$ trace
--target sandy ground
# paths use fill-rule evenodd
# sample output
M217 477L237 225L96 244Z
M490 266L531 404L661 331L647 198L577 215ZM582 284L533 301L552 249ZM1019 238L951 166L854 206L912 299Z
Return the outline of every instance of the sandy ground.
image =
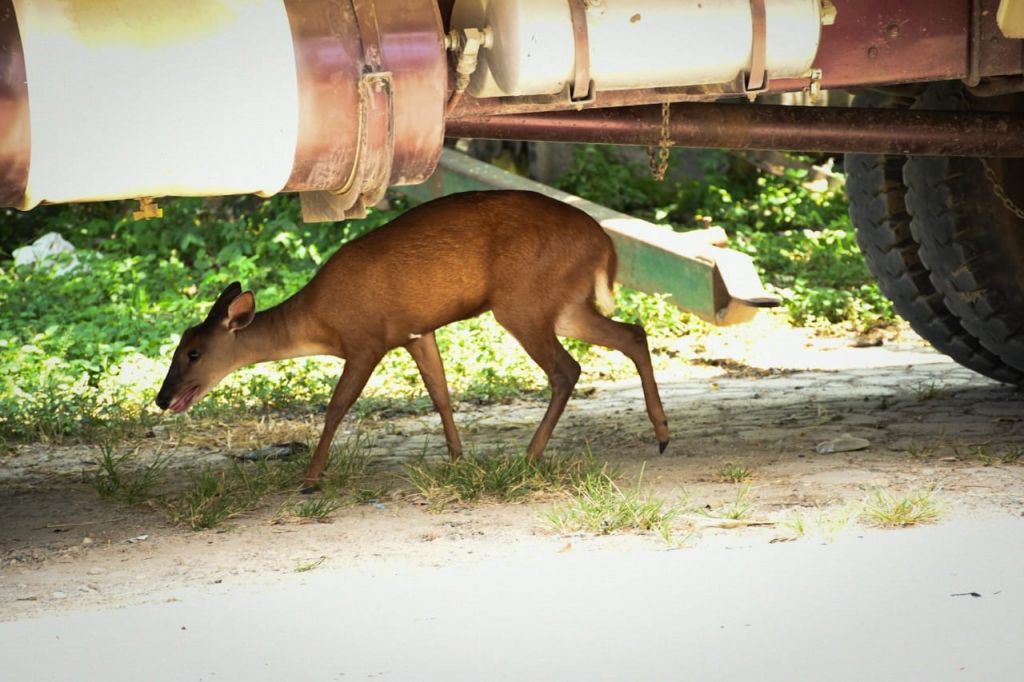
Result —
M588 383L570 403L552 445L564 451L589 446L597 456L642 479L667 500L684 501L690 509L717 509L735 499L737 485L721 481L717 472L725 461L740 463L754 471L748 498L753 508L745 523L737 525L693 512L677 520L683 548L675 550L653 535L561 536L544 527L537 514L555 501L549 499L520 504L478 504L432 512L413 495L399 490L378 504L343 507L328 523L272 524L273 507L228 521L216 530L193 532L171 524L158 510L122 507L99 498L89 481L98 450L92 445L17 445L0 459L0 621L19 621L165 603L183 590L218 598L246 589L267 593L296 584L297 575L395 575L438 568L486 572L503 565L528 566L533 558L572 555L582 571L590 557L608 556L613 564L662 556L697 557L734 547L817 547L866 534L864 526L846 522L852 508L876 487L897 493L932 487L943 511L940 524L1001 523L1024 515L1024 466L998 461L1024 446L1024 394L963 369L927 348L907 332L887 335L882 346L859 347L853 338L818 338L807 332L782 328L768 318L742 329L659 348L659 381L674 437L668 452L659 457L636 380ZM142 455L169 454L181 470L220 460L254 445L310 431L309 420L295 424L282 417L275 427L192 442L181 427L142 443ZM441 429L434 415L346 423L345 429L371 435L378 468L386 472L411 455L442 453ZM537 402L495 406L460 406L456 417L466 441L483 452L496 444L526 443L545 406ZM869 449L818 455L816 445L846 433L869 440ZM922 530L870 531L897 546ZM543 573L532 572L527 578L543 582Z

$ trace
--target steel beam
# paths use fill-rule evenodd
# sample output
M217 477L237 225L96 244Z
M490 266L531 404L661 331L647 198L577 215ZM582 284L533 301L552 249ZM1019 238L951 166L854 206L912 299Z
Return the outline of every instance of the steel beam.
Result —
M750 149L808 152L849 152L878 154L1000 157L1024 157L1024 115L986 112L939 112L908 110L752 105L732 103L678 103L671 106L669 138L674 146L705 148ZM612 109L466 117L448 120L446 134L452 137L655 146L662 137L661 106L634 106Z
M442 151L438 171L424 184L399 188L404 194L419 200L427 200L462 191L509 189L535 191L579 207L597 220L614 241L619 260L618 280L625 286L651 293L668 293L675 305L717 325L730 325L750 321L759 308L779 305L779 299L764 290L750 258L744 254L724 248L725 234L719 227L683 233L640 220L505 171L450 149Z

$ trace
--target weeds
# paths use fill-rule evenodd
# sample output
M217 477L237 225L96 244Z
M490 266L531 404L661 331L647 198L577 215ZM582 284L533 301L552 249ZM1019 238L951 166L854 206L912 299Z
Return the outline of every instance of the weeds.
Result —
M707 516L734 521L741 521L749 519L754 505L749 501L750 485L745 483L737 486L735 498L732 501L714 509L706 509L702 512Z
M358 504L366 504L379 503L383 500L387 499L390 495L392 490L390 486L384 485L380 485L370 488L359 488L353 494L354 501Z
M918 382L913 391L916 399L919 402L945 398L948 394L948 390L939 383L933 380L928 382Z
M814 520L815 531L828 542L832 542L844 530L858 521L863 512L863 503L849 503L840 507L825 511L819 511Z
M874 525L881 527L907 527L936 521L941 513L934 490L928 489L913 491L904 495L896 495L880 489L875 489L864 503L862 517Z
M985 466L1006 465L1020 464L1024 458L1024 446L1011 446L1004 450L998 450L994 451L991 447L982 445L983 446L973 446L968 450L967 459L973 460L979 462Z
M212 528L228 519L254 510L267 496L293 491L298 487L309 458L296 458L273 462L233 463L230 468L218 470L206 469L194 475L184 493L168 501L166 507L172 520L196 530ZM349 487L359 482L365 474L370 457L362 439L357 438L332 447L328 460L328 469L320 484L325 494L292 507L298 518L321 520L328 517L342 505L340 499Z
M316 521L324 521L328 519L330 515L342 506L342 501L334 497L324 496L320 496L307 499L301 503L294 506L294 512L297 517L301 519Z
M721 465L717 471L718 478L723 482L734 483L742 483L747 481L752 478L753 474L752 470L743 463L726 462Z
M590 451L581 456L569 457L552 456L532 462L524 454L511 456L499 454L489 457L472 454L455 461L428 462L423 459L405 466L404 477L434 509L440 510L451 504L457 504L484 499L505 502L521 500L529 496L562 490L577 483L597 470Z
M635 488L622 489L616 482L617 476L612 475L606 468L588 474L577 483L568 502L551 508L540 515L541 520L559 533L589 532L603 535L625 530L636 530L656 533L667 542L672 542L672 522L680 513L679 508L642 488L642 472Z
M321 555L318 559L308 562L303 563L301 562L296 565L295 572L299 573L306 572L316 569L326 561L327 557Z
M237 478L231 476L229 471L204 470L192 476L190 485L182 496L169 502L168 507L169 515L174 522L186 525L193 530L200 530L212 528L227 519L238 515L253 508L255 500L251 497L244 494L244 489L238 485Z
M118 455L111 444L100 445L100 455L96 462L99 468L93 477L92 482L97 494L103 499L112 499L131 505L138 504L152 497L154 489L161 483L168 457L158 457L142 467L133 466L139 450Z
M808 530L808 525L803 515L799 509L797 509L783 522L783 526L791 531L797 537L804 537Z

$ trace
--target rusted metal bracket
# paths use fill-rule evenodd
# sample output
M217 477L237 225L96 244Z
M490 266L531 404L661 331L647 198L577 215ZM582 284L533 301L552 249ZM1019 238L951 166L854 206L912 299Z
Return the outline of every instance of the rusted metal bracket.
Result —
M350 176L342 186L334 190L301 193L300 198L304 222L325 222L366 216L366 208L379 202L387 190L394 150L392 75L389 71L364 75L359 81L359 128L355 160Z
M387 191L394 154L394 118L393 77L391 72L384 70L381 40L375 3L367 0L352 0L363 46L364 72L358 83L358 104L359 118L356 154L350 175L343 185L333 190L300 193L304 222L323 222L366 217L366 208L379 202Z
M535 191L580 208L597 220L614 241L619 259L618 280L625 286L651 293L668 293L676 306L714 324L724 326L750 321L760 308L780 305L780 299L764 290L751 259L744 254L725 248L725 233L720 227L681 233L635 218L505 171L450 149L444 149L436 173L424 184L400 188L405 194L419 200L427 200L462 191L509 189Z
M574 40L574 79L571 92L571 99L577 102L586 100L590 97L592 89L590 75L590 54L589 35L586 0L569 0L569 4Z
M748 94L754 94L763 91L767 88L767 22L765 0L750 0L752 26L751 65L746 81L746 90Z

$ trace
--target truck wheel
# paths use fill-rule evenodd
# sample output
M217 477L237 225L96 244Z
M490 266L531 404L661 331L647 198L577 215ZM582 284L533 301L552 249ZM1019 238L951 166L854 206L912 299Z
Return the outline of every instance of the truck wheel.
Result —
M904 165L904 179L908 189L907 206L912 216L911 229L933 284L943 295L946 306L959 318L964 328L1007 365L1024 372L1024 212L1018 207L1024 204L1024 159L975 159L955 157L915 157ZM970 105L959 84L938 84L929 87L915 106L928 110L959 109Z
M931 282L928 271L922 262L918 245L911 233L910 218L905 206L906 188L903 181L905 157L863 154L846 154L845 161L850 218L856 229L856 237L869 269L876 279L882 292L892 303L895 311L910 324L913 330L937 349L964 366L991 378L1008 383L1024 383L1024 374L1008 366L996 355L988 350L962 326L959 320L944 303L942 295ZM873 107L901 105L882 93L865 93L854 98L853 106Z

